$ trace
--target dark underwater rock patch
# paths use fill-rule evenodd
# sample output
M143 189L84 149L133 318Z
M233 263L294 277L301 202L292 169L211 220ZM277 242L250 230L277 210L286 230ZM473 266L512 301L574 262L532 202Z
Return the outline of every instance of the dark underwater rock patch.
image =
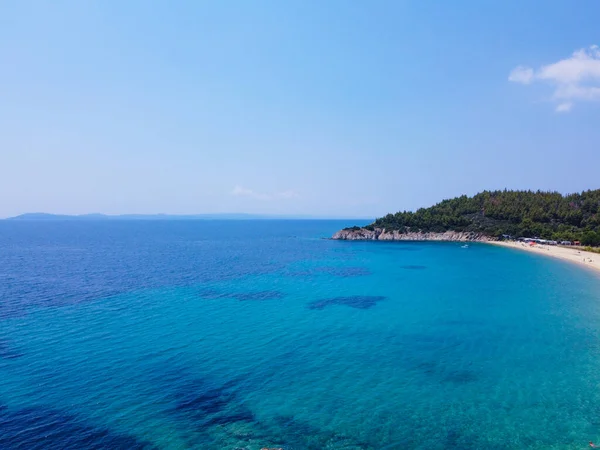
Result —
M178 402L176 406L177 410L200 412L207 414L217 414L224 410L230 401L230 399L220 390L213 389L208 391L197 393L190 393Z
M195 439L190 448L227 448L248 449L261 448L308 449L306 450L328 448L355 450L375 450L375 446L359 441L351 436L325 430L292 416L276 416L260 420L240 400L239 390L244 388L245 382L243 378L231 380L218 385L209 380L192 376L188 377L185 372L165 372L163 380L166 388L172 392L172 406L170 413L176 415L178 420L184 419L195 432Z
M36 407L21 409L13 409L0 405L0 449L27 449L31 448L58 449L106 449L139 450L154 449L155 447L148 443L140 441L134 437L113 432L108 429L85 424L78 418L58 411Z
M341 305L357 309L369 309L375 306L379 302L387 298L384 296L343 296L341 297L337 297L318 300L313 302L308 305L309 309L321 310L328 306Z
M175 412L186 416L199 426L201 431L206 431L208 427L242 422L251 423L255 420L252 412L241 404L232 390L233 382L219 387L214 387L201 380L190 380L181 385L175 393L176 401L174 408Z

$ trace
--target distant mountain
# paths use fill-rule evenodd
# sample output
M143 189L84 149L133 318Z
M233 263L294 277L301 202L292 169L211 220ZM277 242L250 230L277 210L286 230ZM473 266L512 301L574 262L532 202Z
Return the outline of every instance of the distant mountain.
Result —
M78 218L82 218L85 216L77 216L59 215L44 213L28 213L12 217L5 219L7 220L61 220Z
M115 220L281 220L320 219L323 217L307 216L246 214L242 213L207 214L187 215L151 214L136 214L114 215L98 214L100 213L77 215L66 215L43 213L28 213L8 218L5 220L18 221L56 221Z

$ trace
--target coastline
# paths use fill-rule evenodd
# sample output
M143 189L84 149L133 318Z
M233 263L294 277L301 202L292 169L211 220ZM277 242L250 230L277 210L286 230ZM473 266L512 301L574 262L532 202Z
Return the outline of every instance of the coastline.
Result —
M588 252L577 247L567 247L538 244L532 246L526 243L510 241L499 241L481 233L448 231L443 233L427 232L415 232L401 233L397 231L387 231L383 228L368 229L356 227L357 228L340 230L333 235L332 240L363 241L367 240L382 241L434 241L457 242L481 242L530 252L552 257L574 263L600 274L600 254Z
M580 266L588 268L600 273L600 254L591 253L577 248L578 247L569 248L558 246L541 245L537 244L533 246L520 242L494 241L486 241L490 244L516 249L538 254L552 257L578 264Z
M457 242L487 242L493 239L481 233L473 232L459 232L455 231L437 232L401 232L394 230L389 231L384 228L377 228L369 229L356 227L352 229L344 229L337 232L333 235L331 239L336 240L363 241L367 240L384 241L434 241Z
M359 241L432 241L455 242L481 242L530 252L552 257L577 264L582 267L590 269L600 275L600 254L585 251L578 247L568 247L537 244L532 246L527 243L511 241L500 241L495 238L487 236L481 233L448 231L440 233L432 232L415 232L401 233L397 231L388 231L384 228L375 228L371 229L356 227L352 229L340 230L333 235L331 239L336 240Z

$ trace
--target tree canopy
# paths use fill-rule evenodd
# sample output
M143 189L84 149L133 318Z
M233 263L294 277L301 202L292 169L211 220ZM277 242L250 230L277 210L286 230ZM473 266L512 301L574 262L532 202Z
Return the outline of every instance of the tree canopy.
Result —
M443 201L429 208L422 208L414 212L403 211L380 218L366 228L384 228L403 232L414 231L432 232L457 231L467 231L478 232L498 237L505 235L516 237L538 237L544 239L579 241L584 245L600 246L600 189L575 194L563 195L557 192L527 191L484 191L472 197L463 196Z

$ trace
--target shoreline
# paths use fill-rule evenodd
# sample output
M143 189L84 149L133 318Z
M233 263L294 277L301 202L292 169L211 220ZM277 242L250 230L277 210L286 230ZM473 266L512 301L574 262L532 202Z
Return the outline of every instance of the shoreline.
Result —
M337 232L332 236L332 240L365 241L434 241L457 242L488 242L491 238L481 233L475 232L452 231L440 232L400 232L397 230L387 230L383 228L377 228L369 229L356 227L352 229L344 229Z
M558 246L553 246L537 244L533 246L520 242L494 241L488 241L489 244L520 250L551 257L578 264L579 266L588 268L600 274L600 254L585 251L575 248L569 248Z
M530 252L552 257L579 265L600 274L600 254L585 251L580 247L569 247L539 244L533 245L518 241L500 241L495 238L476 232L458 232L454 231L438 232L407 232L401 233L396 230L388 231L384 228L377 228L369 229L362 227L339 230L332 236L331 240L354 241L417 241L424 242L431 241L454 242L475 242L491 244Z

